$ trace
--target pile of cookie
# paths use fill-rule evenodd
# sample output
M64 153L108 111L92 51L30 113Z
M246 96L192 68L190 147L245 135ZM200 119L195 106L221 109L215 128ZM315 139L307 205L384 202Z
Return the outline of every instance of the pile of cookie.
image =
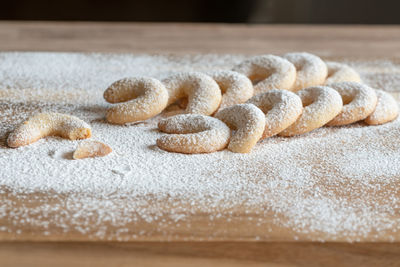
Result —
M181 114L166 118L158 123L159 130L168 133L157 140L157 144L162 150L184 153L209 153L227 148L233 152L248 153L259 140L276 135L285 136L292 136L306 133L323 126L341 126L363 120L370 125L382 124L394 120L398 115L398 105L391 95L381 90L374 89L362 83L359 74L353 69L345 64L334 62L325 62L317 56L307 53L288 53L281 57L273 55L262 55L249 58L229 71L225 70L208 73L192 72L177 73L161 81L148 77L127 78L114 82L104 91L104 99L113 105L106 111L106 120L113 124L122 124L146 120L159 114L170 105L179 101L183 109ZM29 144L45 136L56 135L73 140L91 137L90 126L76 117L55 113L41 113L25 122L8 136L8 146L17 147ZM101 151L112 151L106 146L97 145L98 149L92 149L93 153L86 153L81 149L76 158L82 158L102 155Z

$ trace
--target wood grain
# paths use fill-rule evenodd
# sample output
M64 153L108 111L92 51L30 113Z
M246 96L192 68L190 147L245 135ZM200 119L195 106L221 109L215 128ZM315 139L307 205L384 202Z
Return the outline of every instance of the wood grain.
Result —
M307 51L328 57L368 58L373 57L400 57L400 26L346 26L264 25L168 24L136 23L102 23L26 22L0 22L0 51L54 51L99 52L160 53L166 54L227 53L258 54L263 53L282 53L290 51ZM166 243L160 242L102 243L92 242L0 242L0 266L147 266L240 266L335 266L400 266L400 245L396 243L362 243L350 244L346 243L290 242L281 242L285 239L282 233L277 232L276 240L267 243L253 242L199 242L195 243L181 242ZM54 240L85 240L61 235ZM240 224L243 228L253 231L257 230L249 224ZM2 240L20 239L3 233ZM32 233L32 237L24 240L44 240ZM239 225L231 224L232 230Z
M176 267L183 266L229 266L233 267L240 266L338 266L387 266L400 266L400 246L388 243L382 243L378 245L369 243L357 243L353 244L339 243L270 243L238 242L234 243L228 242L204 242L196 243L186 242L164 243L143 242L129 243L62 243L0 243L0 256L2 267L28 266L32 267L55 266L63 267L68 266L152 266L167 267L172 266Z
M173 53L177 54L196 53L242 53L247 54L270 53L282 53L290 51L308 51L324 56L368 57L372 56L381 57L400 57L400 26L375 26L295 25L285 25L201 24L158 23L107 23L73 22L0 22L0 50L7 51L64 51L87 52L119 52L142 53Z

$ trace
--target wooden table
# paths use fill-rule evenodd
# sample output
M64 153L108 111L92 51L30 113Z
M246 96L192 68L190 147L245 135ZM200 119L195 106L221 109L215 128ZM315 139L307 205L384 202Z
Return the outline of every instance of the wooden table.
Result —
M118 52L141 53L176 53L180 54L195 53L243 53L248 54L271 53L281 53L291 51L310 51L322 56L334 55L339 56L356 57L377 56L396 57L400 56L400 26L327 26L317 25L313 26L297 25L270 25L187 24L112 23L61 22L1 22L0 27L0 50L7 51L65 51L88 52Z
M400 57L400 26L330 26L276 25L270 26L258 25L172 24L127 23L102 23L22 22L0 22L0 51L63 51L86 52L113 52L178 54L197 53L241 53L245 54L276 53L305 50L324 56L367 58L374 57ZM245 242L177 242L170 243L152 242L132 242L128 243L108 242L103 243L79 242L0 242L0 266L69 266L74 265L89 266L189 266L212 265L229 266L249 265L253 266L334 265L343 265L400 266L400 245L393 243L359 243L355 244L339 243Z

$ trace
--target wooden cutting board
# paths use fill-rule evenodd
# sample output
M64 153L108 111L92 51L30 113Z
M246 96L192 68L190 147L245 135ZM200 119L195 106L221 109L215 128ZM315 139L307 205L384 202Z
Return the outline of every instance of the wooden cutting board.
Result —
M157 218L166 221L165 228L158 228L155 232L151 222L139 221L133 222L126 226L130 231L126 235L130 241L184 241L188 240L203 241L204 243L104 243L108 236L97 238L90 234L84 235L77 229L65 233L60 229L54 229L49 236L44 228L34 227L21 230L12 223L12 215L4 216L0 221L0 226L11 230L0 233L1 245L1 258L5 259L6 266L36 262L41 266L50 265L62 260L69 264L85 264L96 262L127 264L134 262L139 265L154 264L154 260L158 260L157 266L185 266L188 262L197 265L215 263L232 266L245 264L260 265L267 261L272 265L282 265L303 264L308 266L322 264L335 264L344 260L349 264L367 264L374 265L395 264L399 262L400 248L397 243L368 244L375 238L366 236L361 243L352 245L343 243L325 244L313 241L304 243L294 240L307 241L325 239L321 233L296 233L291 229L272 224L257 226L254 223L258 218L256 213L238 208L232 211L229 222L224 216L217 218L210 224L210 214L196 213L190 215L190 219L178 226L168 218ZM44 23L31 24L17 23L1 23L0 33L7 41L0 46L4 50L24 50L28 49L58 50L115 51L115 47L121 47L116 51L142 52L187 52L191 53L206 52L259 53L278 53L297 50L305 50L318 53L326 58L353 60L389 59L396 64L400 37L398 27L379 27L263 26L180 25L122 24L117 25L103 24L65 24L51 25ZM6 190L1 196L1 202L13 201L16 207L21 206L34 209L45 204L49 206L48 218L57 218L64 211L51 209L52 205L59 207L67 196L42 193L27 194L25 199L16 199ZM184 49L177 49L179 43L191 36L193 32L205 34L201 41L185 41ZM35 243L34 247L28 241L95 241L103 241L95 245L91 243ZM398 240L400 236L398 232L380 234L380 242ZM120 30L119 37L128 36L132 41L121 38L108 38L114 34L116 29ZM118 227L105 224L108 233L118 232ZM163 41L154 43L158 46L149 48L144 45L153 39ZM258 242L242 243L263 235L262 240L267 243ZM224 242L211 243L206 242L210 237L210 228L214 234L212 240ZM110 39L117 39L124 44L108 43ZM167 29L176 34L166 36L162 34ZM102 42L90 38L97 33ZM217 44L220 39L233 46ZM136 36L141 32L145 33L145 37L140 39ZM168 209L168 204L163 208L162 203L158 203L160 209ZM338 241L346 241L346 237L342 236ZM240 34L247 34L248 38L242 38ZM140 231L145 231L148 235L140 235ZM63 40L62 35L68 36L67 41ZM269 229L269 234L265 236L265 229ZM10 209L1 211L9 214ZM167 43L172 39L176 43ZM366 38L370 45L365 45ZM52 44L46 47L43 43ZM264 213L262 218L269 217ZM396 97L399 93L393 92Z

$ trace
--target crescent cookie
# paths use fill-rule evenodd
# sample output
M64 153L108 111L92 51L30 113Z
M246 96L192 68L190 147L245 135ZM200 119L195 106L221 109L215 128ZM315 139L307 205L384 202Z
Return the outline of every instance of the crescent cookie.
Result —
M230 128L223 122L215 118L198 114L183 114L179 115L173 116L158 122L158 128L163 132L170 133L157 139L157 146L162 149L168 151L188 154L201 153L209 153L224 149L228 145L230 137Z
M386 92L382 90L375 90L378 99L376 107L373 113L365 119L365 122L370 125L377 125L386 123L392 121L397 118L397 117L399 113L399 108L397 103L393 96Z
M253 104L236 104L238 105L231 106L221 110L214 116L219 119L228 125L231 129L235 131L229 143L228 148L230 151L238 153L249 153L254 146L261 137L263 133L265 126L265 116L263 112Z
M279 134L281 136L290 136L302 134L309 132L326 124L340 113L343 107L341 95L335 90L329 87L323 86L316 86L303 89L297 92L298 96L301 98L303 105L303 113L294 123Z
M350 124L358 121L363 120L369 116L375 109L377 102L377 98L375 90L366 85L360 83L352 82L341 82L328 85L337 91L341 95L344 105L342 111L334 119L330 121L327 125L332 126L338 126Z
M243 103L253 96L253 91L254 91L252 82L244 75L240 73L232 71L224 70L210 73L209 74L218 84L222 93L222 99L220 109L237 104Z
M303 109L302 101L299 96L292 92L285 90L280 90L274 89L267 92L256 95L251 98L246 102L253 104L262 110L265 115L265 127L262 138L266 138L275 135L279 133L288 127L296 121L302 113Z
M88 141L80 143L77 148L74 152L72 157L74 158L72 159L81 159L99 157L103 157L111 153L113 149L109 146L103 143L98 141L92 140L93 141Z
M30 118L19 126L12 132L9 135L7 141L8 146L14 148L31 144L42 138L49 136L57 136L71 140L84 139L91 137L91 128L88 124L77 117L59 113L40 113Z
M328 74L327 78L325 82L326 85L333 83L340 82L348 81L357 82L361 82L361 79L358 73L352 68L345 64L336 62L326 62L326 63L328 70Z
M303 52L296 52L294 53L288 53L283 56L294 65L297 71L296 80L293 86L290 90L293 91L297 91L307 87L320 85L324 84L328 73L326 65L322 59L315 55L309 53Z
M209 76L205 74L196 72L182 72L171 76L163 80L163 82L169 94L168 105L173 103L182 98L188 98L188 103L184 112L197 114L210 115L214 113L219 107L221 103L221 91L217 83Z
M106 118L109 123L120 124L145 120L155 116L161 112L167 105L168 99L168 93L164 85L156 79L147 77L141 77L139 78L127 78L119 80L110 85L105 91L103 96L106 101L110 103L115 103L126 102L110 107L106 113Z
M284 58L272 55L260 55L246 60L241 63L232 69L233 70L244 74L255 84L254 89L256 94L267 91L273 89L281 89L290 90L292 87L296 79L296 69L294 65Z

